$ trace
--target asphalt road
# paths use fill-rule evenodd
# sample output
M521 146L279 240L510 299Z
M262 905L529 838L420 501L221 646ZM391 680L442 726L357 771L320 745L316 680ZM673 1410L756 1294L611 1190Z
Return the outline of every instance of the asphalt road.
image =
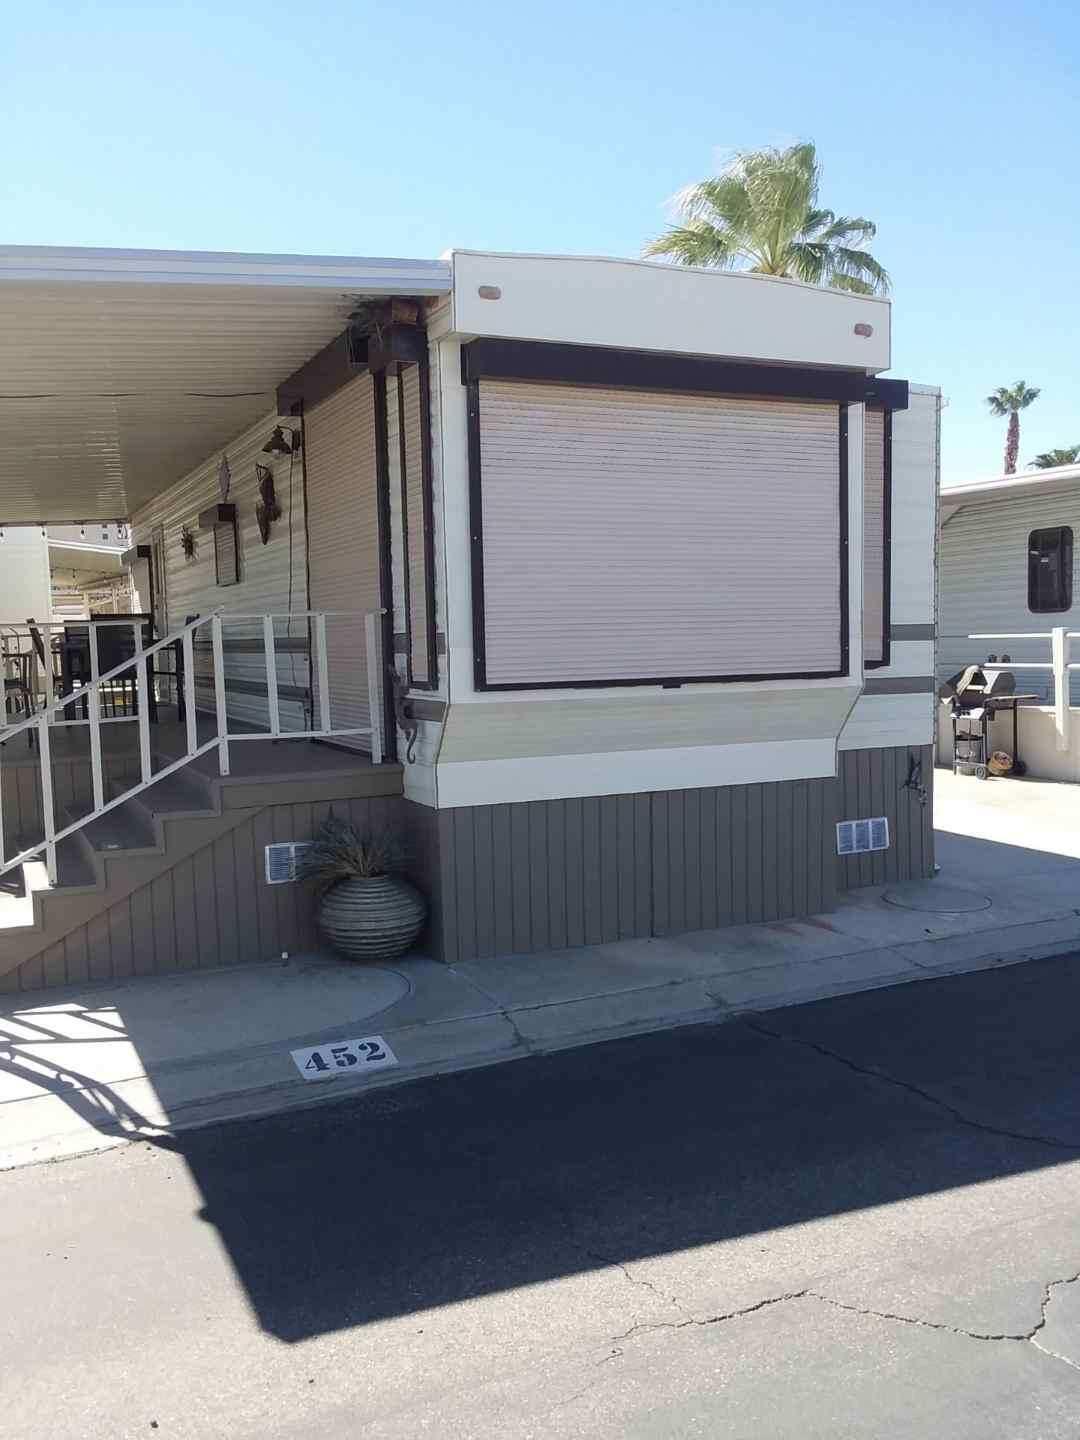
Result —
M722 1025L633 1039L402 1086L359 1101L0 1175L0 1434L17 1440L377 1437L689 1437L1075 1440L1080 1428L1080 956L858 995Z

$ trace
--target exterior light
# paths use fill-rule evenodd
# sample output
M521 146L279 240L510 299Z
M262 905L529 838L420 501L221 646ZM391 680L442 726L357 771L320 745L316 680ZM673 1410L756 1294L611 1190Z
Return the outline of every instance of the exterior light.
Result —
M853 326L854 333L858 336L868 338L872 336L873 332L873 326L865 322L858 322Z
M501 298L501 287L494 285L482 285L478 287L478 296L483 299L488 300L497 300Z
M292 447L286 440L281 426L275 426L270 439L261 451L266 454L286 456L292 454Z

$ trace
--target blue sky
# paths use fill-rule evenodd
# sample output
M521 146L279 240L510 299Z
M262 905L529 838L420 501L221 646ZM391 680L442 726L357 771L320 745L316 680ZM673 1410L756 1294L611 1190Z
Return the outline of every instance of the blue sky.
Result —
M1021 465L1040 449L1080 442L1077 327L1080 286L1080 200L1076 150L1080 127L1080 9L1066 0L960 3L709 4L485 3L282 3L45 3L6 10L0 239L7 242L430 256L457 246L631 255L665 223L665 200L732 148L813 138L824 166L823 203L877 221L876 253L894 275L894 374L941 384L945 393L944 478L954 483L999 471L1005 426L987 415L982 396L1021 377L1044 392L1022 419Z

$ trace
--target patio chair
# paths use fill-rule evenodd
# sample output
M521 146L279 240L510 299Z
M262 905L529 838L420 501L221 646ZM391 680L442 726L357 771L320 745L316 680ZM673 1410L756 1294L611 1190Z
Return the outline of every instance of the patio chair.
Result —
M35 656L32 651L9 654L3 660L5 673L3 679L4 691L4 718L29 719L36 707L32 675ZM34 747L34 728L26 731L29 749Z

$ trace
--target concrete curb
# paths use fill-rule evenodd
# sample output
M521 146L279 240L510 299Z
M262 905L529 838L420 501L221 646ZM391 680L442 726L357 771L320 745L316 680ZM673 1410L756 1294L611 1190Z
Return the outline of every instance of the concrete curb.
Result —
M1046 944L1005 946L984 930L966 938L985 943L984 953L946 958L946 950L958 947L943 940L930 943L941 947L944 963L930 966L910 962L904 967L874 975L761 993L733 1002L713 993L720 983L716 977L626 989L617 993L510 1009L498 1006L461 1018L427 1021L381 1031L400 1055L410 1037L423 1045L448 1039L449 1049L358 1081L343 1077L312 1085L293 1078L220 1092L174 1105L166 1124L133 1131L120 1124L94 1129L94 1143L86 1144L87 1133L40 1135L35 1141L0 1152L0 1170L73 1158L131 1142L169 1145L176 1135L222 1123L318 1109L360 1096L399 1089L418 1079L467 1071L648 1033L658 1033L695 1025L717 1025L749 1015L882 988L1015 965L1080 950L1080 915L1053 923L1066 933ZM521 1028L543 1013L560 1017L581 1007L600 1006L612 1000L641 1009L612 1024L586 1024L545 1034L542 1028L529 1034ZM269 1057L311 1041L307 1034L256 1048ZM845 956L851 962L884 952L880 946ZM474 1047L454 1048L454 1040L480 1042ZM680 1000L704 997L704 1003L682 1004ZM151 1083L144 1077L132 1077L131 1083ZM1040 925L1007 927L1028 931Z

